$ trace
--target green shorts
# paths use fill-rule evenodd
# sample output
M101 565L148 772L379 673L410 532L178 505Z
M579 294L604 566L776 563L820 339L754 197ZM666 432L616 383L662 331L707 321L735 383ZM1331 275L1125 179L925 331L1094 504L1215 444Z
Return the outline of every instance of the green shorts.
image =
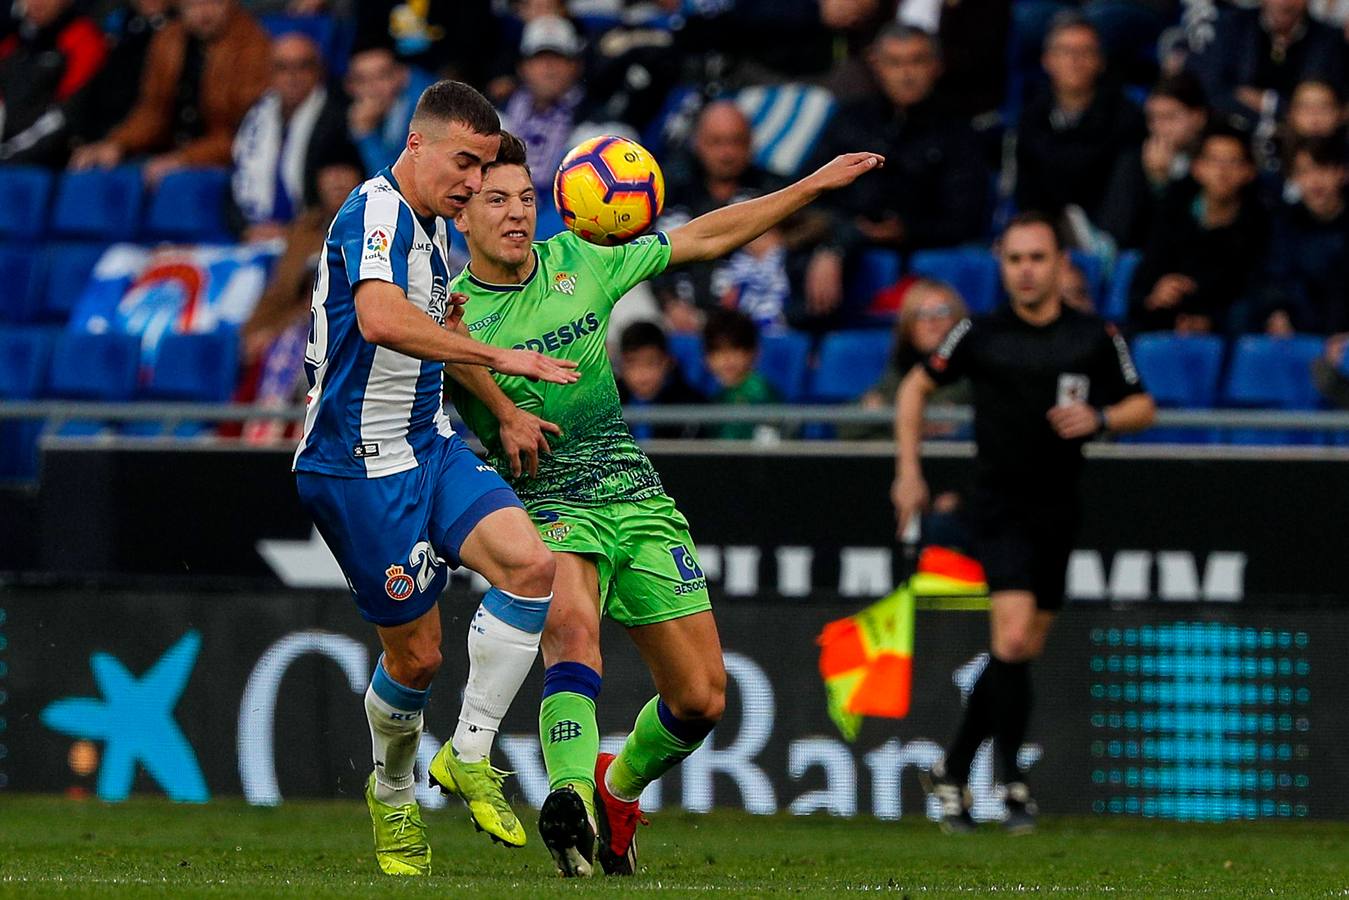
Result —
M705 574L699 564L686 520L669 497L664 494L643 500L588 507L545 501L529 504L529 511L543 540L551 550L588 556L598 567L600 612L626 627L655 624L711 609Z

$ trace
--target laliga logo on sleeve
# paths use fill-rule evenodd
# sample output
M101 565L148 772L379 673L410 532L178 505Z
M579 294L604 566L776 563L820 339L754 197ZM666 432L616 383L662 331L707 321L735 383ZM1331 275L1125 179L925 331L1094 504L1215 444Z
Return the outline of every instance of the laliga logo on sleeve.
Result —
M364 239L365 251L365 258L369 259L388 256L391 243L391 235L387 228L380 226L375 226L367 231Z
M385 590L389 597L395 601L404 601L412 595L414 590L414 583L412 577L406 573L401 565L392 565L386 571L387 580L385 586Z

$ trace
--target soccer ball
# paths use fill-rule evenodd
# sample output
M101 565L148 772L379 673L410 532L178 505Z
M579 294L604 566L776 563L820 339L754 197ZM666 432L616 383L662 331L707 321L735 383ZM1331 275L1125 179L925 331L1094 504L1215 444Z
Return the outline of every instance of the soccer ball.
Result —
M560 163L554 184L554 197L556 208L568 228L587 242L611 246L625 243L649 229L662 211L665 189L663 175L654 157L641 145L621 137L607 135L590 139L573 148Z

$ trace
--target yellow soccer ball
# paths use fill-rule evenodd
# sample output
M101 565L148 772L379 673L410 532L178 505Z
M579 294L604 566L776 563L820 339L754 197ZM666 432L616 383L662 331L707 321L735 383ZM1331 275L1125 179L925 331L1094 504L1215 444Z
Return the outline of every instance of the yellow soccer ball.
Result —
M588 242L610 246L624 243L648 231L662 211L665 191L663 175L654 157L639 144L621 137L607 135L590 139L573 148L560 163L554 182L554 197L556 208L567 228Z

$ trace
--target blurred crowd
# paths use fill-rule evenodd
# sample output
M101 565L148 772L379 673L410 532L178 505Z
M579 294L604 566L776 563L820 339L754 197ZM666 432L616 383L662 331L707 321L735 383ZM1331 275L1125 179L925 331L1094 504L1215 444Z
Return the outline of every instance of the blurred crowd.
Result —
M666 347L671 336L700 334L717 401L772 402L773 390L754 370L759 339L790 331L810 334L896 323L891 369L862 402L887 403L898 376L974 303L946 283L911 276L872 283L875 256L981 245L1018 209L1056 216L1073 245L1109 274L1130 258L1126 308L1114 317L1131 333L1314 335L1325 337L1327 390L1333 391L1349 334L1349 212L1346 207L1349 3L1339 0L1262 0L1242 4L1193 0L263 0L17 0L0 30L0 163L76 169L138 164L151 187L177 168L230 167L230 216L240 241L283 239L288 247L241 339L244 357L255 362L303 322L313 261L333 212L351 188L398 156L417 95L437 77L466 79L498 103L505 126L526 141L542 199L549 197L556 162L580 137L611 131L642 139L663 162L668 188L662 227L774 189L842 151L873 150L888 157L884 171L818 203L728 258L661 276L615 347L631 402L685 402L703 395L680 379ZM1060 288L1066 300L1087 309L1097 299L1076 269Z

